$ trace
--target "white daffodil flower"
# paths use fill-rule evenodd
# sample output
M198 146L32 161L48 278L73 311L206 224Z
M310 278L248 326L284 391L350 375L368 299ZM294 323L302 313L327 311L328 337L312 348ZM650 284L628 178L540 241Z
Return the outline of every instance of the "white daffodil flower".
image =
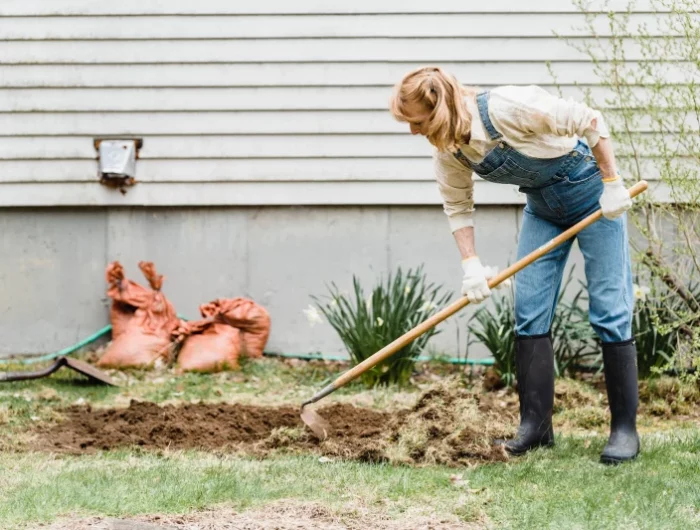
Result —
M309 307L303 310L308 322L311 327L315 326L317 324L322 324L323 320L321 314L315 306L309 305Z
M633 291L635 300L645 301L650 290L649 286L640 286L636 284L633 284Z

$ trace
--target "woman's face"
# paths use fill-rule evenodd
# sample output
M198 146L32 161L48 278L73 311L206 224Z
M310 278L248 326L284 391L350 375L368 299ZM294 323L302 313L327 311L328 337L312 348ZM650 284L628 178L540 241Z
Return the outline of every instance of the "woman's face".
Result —
M406 115L410 117L408 121L410 127L410 131L412 135L420 134L425 136L427 133L427 123L429 120L431 112L421 103L411 102L405 105L405 109Z

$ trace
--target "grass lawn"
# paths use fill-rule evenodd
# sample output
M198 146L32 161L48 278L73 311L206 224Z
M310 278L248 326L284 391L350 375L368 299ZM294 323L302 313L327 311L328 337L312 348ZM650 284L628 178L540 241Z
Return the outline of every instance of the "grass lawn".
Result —
M269 359L245 365L240 373L176 376L170 372L118 375L123 388L111 389L79 385L65 369L50 378L30 382L6 384L0 387L0 423L4 432L0 454L0 529L32 528L53 522L56 528L83 528L78 521L100 516L146 519L175 525L177 513L233 521L227 528L257 528L253 526L234 526L236 513L253 522L286 513L290 521L309 521L309 528L415 528L429 521L444 521L438 528L682 528L700 528L700 426L697 421L673 422L643 419L643 455L634 463L612 468L599 465L598 460L608 427L590 419L591 407L585 407L583 427L559 430L556 448L506 462L461 468L360 463L283 453L263 460L225 452L120 450L73 457L25 450L34 425L60 419L60 409L82 399L97 407L123 407L133 398L162 402L221 401L276 405L297 404L341 369L333 364L283 362ZM368 391L356 385L330 397L337 401L349 401L365 407L392 411L412 405L419 393L446 369L433 365L411 388L397 393L391 389ZM572 424L573 410L558 411L559 423ZM188 528L206 528L192 523Z

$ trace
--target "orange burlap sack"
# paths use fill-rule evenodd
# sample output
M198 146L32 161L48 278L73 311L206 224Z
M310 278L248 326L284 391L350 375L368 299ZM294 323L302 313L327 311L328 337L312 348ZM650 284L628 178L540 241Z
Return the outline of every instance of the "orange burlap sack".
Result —
M215 372L238 369L241 346L241 334L239 330L224 323L215 322L208 318L197 322L182 322L174 334L178 342L185 341L177 357L177 368L179 372L193 371L198 372Z
M242 354L252 358L262 357L270 332L271 323L269 314L264 308L251 300L244 298L237 298L233 299L219 299L199 307L202 315L228 324L242 331Z
M122 265L118 262L113 262L108 265L106 272L106 280L109 286L107 293L112 300L110 315L110 319L112 327L112 341L119 336L126 330L128 323L133 317L136 311L137 306L119 300L138 300L141 304L148 299L150 291L138 284L125 278Z
M113 299L112 316L117 318L112 325L116 325L116 335L113 328L113 339L107 350L98 362L96 366L114 368L148 368L159 360L168 361L171 349L171 335L179 323L173 306L160 291L164 277L157 275L153 264L149 262L140 262L139 267L151 286L152 291L124 278L123 269L117 261L107 267L107 280L109 284L108 295ZM114 303L119 304L115 309ZM134 308L132 315L130 308Z

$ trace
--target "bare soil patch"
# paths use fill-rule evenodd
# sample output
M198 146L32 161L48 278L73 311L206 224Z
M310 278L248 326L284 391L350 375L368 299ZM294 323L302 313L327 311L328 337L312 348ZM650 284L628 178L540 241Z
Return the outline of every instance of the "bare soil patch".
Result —
M36 527L49 530L274 530L439 530L477 530L486 527L480 524L466 523L433 515L417 514L405 514L399 519L392 519L386 513L357 506L347 506L336 512L317 503L301 503L282 500L259 509L238 513L231 510L221 509L183 515L152 515L126 519L100 518L62 520L49 526Z
M317 410L331 425L330 437L324 441L317 440L301 422L298 408L289 406L274 407L235 403L207 403L176 405L158 405L150 402L132 401L126 409L94 409L89 406L73 406L60 411L61 421L37 426L31 449L63 453L78 454L132 447L154 450L200 450L230 452L262 457L277 453L307 454L369 462L389 462L409 464L437 464L456 466L507 460L507 455L493 440L513 435L518 422L518 395L510 388L488 393L478 388L467 388L455 378L433 385L420 396L412 407L392 412L357 407L349 403L333 403ZM555 403L555 429L607 432L609 417L605 395L593 387L580 382L558 380ZM659 421L679 420L697 422L700 418L700 393L657 383L650 385L641 385L640 414L654 425Z
M73 406L62 411L63 420L51 425L37 427L37 438L31 449L73 454L90 453L128 447L137 447L154 450L175 450L194 449L237 452L264 457L276 452L316 454L322 456L373 462L391 461L413 464L432 463L454 465L506 459L504 451L493 443L494 438L511 434L515 424L513 406L500 401L496 394L480 394L450 382L435 387L421 396L414 407L393 413L361 408L345 403L336 403L317 410L331 424L331 433L326 441L318 441L300 421L298 407L266 407L237 404L190 404L179 406L132 401L126 409L94 409L89 406Z

